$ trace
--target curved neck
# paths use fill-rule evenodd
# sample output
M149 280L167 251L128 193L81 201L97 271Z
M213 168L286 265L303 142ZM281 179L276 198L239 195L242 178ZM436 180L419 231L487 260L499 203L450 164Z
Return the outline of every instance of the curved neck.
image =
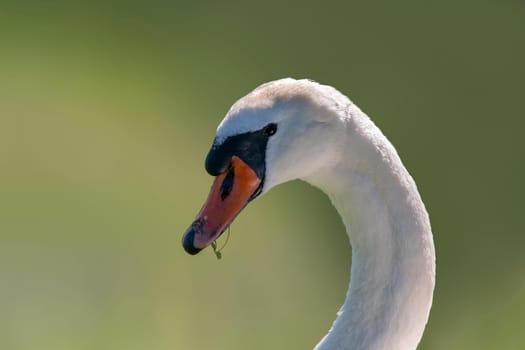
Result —
M320 188L328 195L344 221L352 248L351 280L346 299L330 331L317 346L315 350L341 349L364 350L380 349L401 350L415 349L421 338L430 310L435 280L435 255L429 219L414 182L402 164L394 148L369 119L360 110L356 117L358 125L352 125L346 138L345 153L332 168L311 176L305 180Z

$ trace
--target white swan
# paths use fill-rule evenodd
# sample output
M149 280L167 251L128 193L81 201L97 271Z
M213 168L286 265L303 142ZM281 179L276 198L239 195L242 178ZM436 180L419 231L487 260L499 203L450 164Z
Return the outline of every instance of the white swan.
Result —
M345 96L333 88L306 80L296 80L288 78L264 84L235 103L219 126L215 140L206 160L206 170L216 177L209 196L199 215L183 237L183 247L191 254L195 254L215 240L228 226L247 203L258 195L277 185L293 179L302 179L323 190L329 197L343 219L352 247L351 280L345 301L330 331L314 349L320 350L337 349L367 350L376 349L400 350L415 349L421 338L429 315L435 281L435 253L428 215L413 180L403 165L393 146L367 116Z

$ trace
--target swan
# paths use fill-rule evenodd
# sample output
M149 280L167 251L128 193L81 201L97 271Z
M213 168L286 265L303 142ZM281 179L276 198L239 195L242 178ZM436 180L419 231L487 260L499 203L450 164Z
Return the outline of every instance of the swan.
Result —
M210 193L197 217L185 233L182 240L183 248L190 254L196 254L216 240L248 203L277 185L295 179L302 179L325 192L342 218L352 247L352 261L349 286L345 300L329 332L316 346L315 350L349 349L356 350L402 350L415 349L420 341L429 316L435 282L435 253L429 217L413 180L402 163L395 149L374 123L347 97L334 88L311 81L287 78L263 84L236 102L219 125L205 164L206 171L215 177Z

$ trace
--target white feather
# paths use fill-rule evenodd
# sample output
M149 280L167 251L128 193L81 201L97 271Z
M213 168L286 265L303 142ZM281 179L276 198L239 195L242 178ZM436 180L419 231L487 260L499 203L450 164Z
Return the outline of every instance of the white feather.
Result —
M317 346L317 350L341 349L368 350L404 350L415 349L421 338L429 315L435 281L435 253L428 215L412 178L406 170L393 146L367 116L345 96L333 88L306 80L296 80L288 78L264 84L234 104L218 128L216 143L220 143L230 136L244 132L258 130L271 122L278 123L277 133L269 140L266 157L266 175L264 192L277 185L292 179L303 179L326 192L343 219L352 247L351 279L346 299L330 331Z

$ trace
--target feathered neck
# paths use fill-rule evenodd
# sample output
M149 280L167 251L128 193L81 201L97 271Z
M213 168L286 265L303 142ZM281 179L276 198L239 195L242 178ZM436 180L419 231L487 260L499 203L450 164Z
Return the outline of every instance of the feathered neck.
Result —
M330 169L324 169L304 179L327 193L343 220L352 246L352 258L351 279L346 299L330 331L317 346L315 350L341 349L364 350L404 350L415 349L420 340L429 315L435 280L435 253L428 215L413 180L403 165L394 148L367 116L353 104L348 112L352 118L346 118L346 129L347 135L339 161Z

